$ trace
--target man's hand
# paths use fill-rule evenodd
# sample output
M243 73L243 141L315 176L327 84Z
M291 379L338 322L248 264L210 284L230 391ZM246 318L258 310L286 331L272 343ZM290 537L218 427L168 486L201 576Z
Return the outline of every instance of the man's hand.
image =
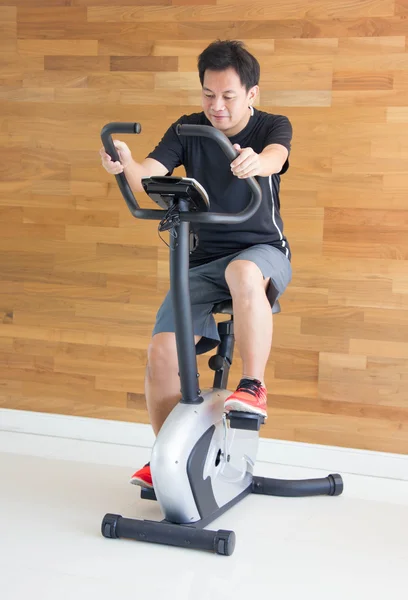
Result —
M109 174L117 175L123 172L125 168L129 166L132 162L132 155L130 150L126 143L122 142L118 140L114 140L114 145L117 150L119 157L120 161L113 161L111 157L106 152L104 148L101 148L99 152L102 160L102 165Z
M231 169L233 174L239 178L244 178L257 176L266 177L276 173L280 173L284 164L288 156L288 150L283 146L279 144L271 144L266 146L262 152L258 154L251 148L241 148L239 144L234 144L234 148L239 152L239 156L231 163Z
M234 148L239 152L239 156L231 163L231 169L233 174L239 178L253 177L259 174L261 169L261 163L260 156L251 148L241 148L239 144L234 144Z

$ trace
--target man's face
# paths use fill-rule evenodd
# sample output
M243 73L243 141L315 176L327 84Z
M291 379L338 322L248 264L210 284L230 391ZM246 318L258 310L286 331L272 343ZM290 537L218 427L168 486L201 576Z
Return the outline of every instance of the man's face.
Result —
M222 71L217 71L205 70L202 92L202 104L204 112L212 125L230 137L240 132L247 124L251 114L249 108L252 104L258 92L258 86L254 86L248 92L241 82L238 73L232 68Z

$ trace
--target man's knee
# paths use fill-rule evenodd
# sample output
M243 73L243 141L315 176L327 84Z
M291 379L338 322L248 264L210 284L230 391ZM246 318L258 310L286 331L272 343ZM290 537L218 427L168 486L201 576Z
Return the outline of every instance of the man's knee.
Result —
M150 378L155 379L168 377L170 373L178 372L178 360L175 333L167 332L163 332L154 335L148 347L147 354L147 373ZM196 345L202 336L194 336Z
M171 370L178 369L178 364L176 343L175 334L170 332L165 332L154 335L148 347L147 354L147 372L150 377L156 379L160 377L166 377L166 374Z
M230 262L225 271L225 279L232 295L238 292L243 293L244 291L248 291L258 289L261 287L266 290L270 280L264 280L263 275L259 267L254 262L247 260L235 260Z

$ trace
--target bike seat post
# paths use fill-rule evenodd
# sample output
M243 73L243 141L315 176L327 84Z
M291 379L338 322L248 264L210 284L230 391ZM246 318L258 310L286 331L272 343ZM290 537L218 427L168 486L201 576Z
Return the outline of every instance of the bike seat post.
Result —
M229 372L232 364L235 343L233 314L232 307L232 301L229 300L215 305L213 310L213 314L229 314L231 318L226 321L222 321L218 323L218 330L220 338L220 343L217 350L217 354L213 355L209 361L209 367L215 371L213 385L214 388L221 389L226 389L228 385Z

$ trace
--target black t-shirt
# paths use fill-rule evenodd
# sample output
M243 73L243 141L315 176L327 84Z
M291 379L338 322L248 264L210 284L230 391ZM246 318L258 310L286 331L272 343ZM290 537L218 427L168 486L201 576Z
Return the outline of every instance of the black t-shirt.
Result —
M169 128L158 145L148 156L163 164L170 175L177 166L184 165L187 177L195 178L206 190L210 200L210 212L241 212L249 204L251 192L247 183L232 174L229 160L215 141L205 137L178 136L176 132L177 124L191 124L212 125L202 112L183 116ZM256 178L262 190L262 200L261 205L255 215L243 223L223 225L217 224L193 224L199 238L198 248L190 255L190 266L196 266L229 255L257 244L270 244L279 249L290 259L290 248L287 240L283 233L283 224L280 214L280 202L279 198L280 176L287 171L289 164L288 159L279 174ZM287 116L274 115L255 109L247 125L241 132L229 138L232 144L240 144L241 148L250 147L258 154L269 144L279 143L290 151L292 128Z

